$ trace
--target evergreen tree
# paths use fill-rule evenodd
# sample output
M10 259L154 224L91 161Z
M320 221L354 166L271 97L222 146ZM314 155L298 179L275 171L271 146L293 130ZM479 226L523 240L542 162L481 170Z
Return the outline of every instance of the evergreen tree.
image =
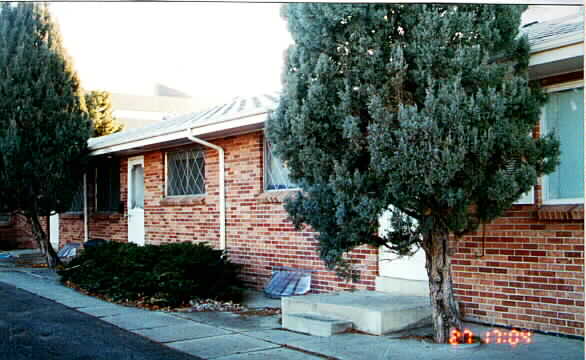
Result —
M112 113L111 94L106 91L97 91L93 90L85 94L85 100L89 116L93 125L93 137L97 137L114 133L121 131L123 129L123 125L119 123Z
M528 82L528 42L518 31L523 7L482 5L345 4L290 4L283 9L294 43L289 50L283 77L284 86L279 105L268 122L268 135L278 155L287 162L291 177L304 191L284 205L296 225L309 224L319 233L320 256L330 268L344 268L343 253L363 244L388 247L399 254L408 254L420 247L425 251L432 309L435 342L446 343L451 329L462 327L458 307L453 295L448 242L499 216L536 183L538 176L553 171L558 159L558 143L550 136L539 138L529 136L537 121L546 97L542 91ZM383 236L377 235L379 217L390 208L392 212L391 229Z
M11 210L24 216L30 224L34 238L47 258L49 266L53 266L59 262L39 219L57 212L63 212L69 208L73 193L80 181L87 156L87 142L90 132L90 124L86 111L78 77L63 47L57 24L52 20L47 4L23 3L3 3L0 8L0 202Z

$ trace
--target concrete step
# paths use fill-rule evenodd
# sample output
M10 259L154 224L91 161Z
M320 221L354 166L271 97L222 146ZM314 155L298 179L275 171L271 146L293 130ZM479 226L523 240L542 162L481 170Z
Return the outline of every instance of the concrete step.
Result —
M352 323L353 322L312 313L291 313L287 314L283 314L282 323L283 328L295 331L306 333L317 336L331 336L335 334L340 333L352 328Z
M282 298L282 309L283 319L292 314L317 314L322 316L351 321L355 329L371 334L378 335L424 326L431 323L431 307L427 296L404 296L372 291L357 291L355 292L342 292L289 297ZM286 323L284 319L284 327L288 328Z

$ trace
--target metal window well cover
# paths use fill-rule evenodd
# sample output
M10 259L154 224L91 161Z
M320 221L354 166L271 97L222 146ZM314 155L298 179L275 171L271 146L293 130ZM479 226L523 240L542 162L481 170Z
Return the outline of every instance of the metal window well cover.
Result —
M62 259L67 258L71 258L77 255L81 246L81 244L77 243L69 243L65 245L58 251L57 256Z
M280 298L284 296L302 295L308 293L311 287L311 273L306 271L294 270L273 270L271 279L264 290L265 295L270 298Z

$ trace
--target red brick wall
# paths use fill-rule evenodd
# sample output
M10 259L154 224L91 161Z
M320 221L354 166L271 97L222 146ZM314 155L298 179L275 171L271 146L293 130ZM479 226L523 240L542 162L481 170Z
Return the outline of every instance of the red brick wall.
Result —
M120 200L123 205L123 213L100 213L92 212L91 220L88 225L89 228L90 238L99 238L126 243L128 230L127 223L127 219L124 215L127 210L127 158L120 158ZM93 199L91 199L90 204L93 204Z
M205 149L205 156L205 196L176 197L174 201L166 201L164 188L165 170L165 152L149 152L144 156L145 166L145 242L151 244L158 244L187 241L196 242L207 242L215 247L219 247L219 216L218 193L218 157L215 151Z
M261 289L270 278L273 267L289 267L313 270L312 288L317 291L327 291L345 288L374 289L374 280L378 272L377 248L362 247L351 253L349 258L361 275L358 282L349 284L337 278L335 274L325 268L317 253L317 244L311 231L296 231L287 219L287 214L277 196L267 197L263 190L263 142L262 131L223 139L213 142L225 149L226 183L227 246L231 260L244 265L243 271L244 279L251 286ZM145 193L145 240L147 244L159 244L188 241L195 242L207 242L215 247L219 247L219 216L218 155L215 150L205 149L206 195L201 197L165 198L164 186L165 172L165 152L159 151L144 153ZM90 238L101 238L118 241L127 241L127 221L122 214L99 215L91 213L89 226ZM62 215L60 221L60 243L83 241L83 224L81 216ZM127 160L123 159L120 164L121 178L121 199L127 212ZM90 209L93 202L90 198Z
M11 216L10 224L0 225L0 249L10 250L11 249L20 249L37 248L36 243L33 241L30 227L22 216Z
M452 267L455 292L466 319L495 324L502 324L551 332L584 336L584 229L583 220L538 220L538 205L515 206L502 217L486 226L484 233L482 229L453 243L455 253L452 258Z
M500 218L462 239L452 241L454 288L463 313L466 319L493 324L500 324L572 335L584 336L584 243L583 208L541 206L541 187L537 185L535 191L535 205L516 205ZM261 288L269 278L272 268L282 266L314 270L312 287L318 291L330 291L354 286L360 289L374 289L374 279L378 272L377 249L362 247L351 253L350 257L362 275L356 284L346 284L325 268L317 255L317 245L310 230L296 231L288 220L281 200L283 193L263 193L263 138L260 132L213 141L225 149L226 175L227 246L232 260L244 265L244 277L251 286ZM188 241L206 241L215 246L219 246L218 165L217 152L207 149L205 153L206 175L206 193L204 197L172 201L164 198L165 161L164 152L157 151L144 154L145 168L145 237L148 244ZM101 215L91 214L90 236L127 242L127 221L122 214ZM83 224L80 217L67 219L64 215L61 221L61 242L83 241ZM120 163L121 179L121 199L126 213L127 162L124 158Z
M540 186L536 186L536 205L516 205L501 218L486 226L484 236L481 230L452 243L454 286L457 298L466 319L488 323L514 326L573 335L583 335L584 268L583 253L583 220L542 220L551 217L562 218L568 214L542 213L551 207L541 206ZM273 267L283 266L315 270L312 287L318 291L331 291L351 286L338 279L332 272L325 269L316 252L315 233L308 231L296 231L288 220L278 192L263 193L263 173L262 132L213 141L225 149L227 203L227 242L230 256L235 262L244 264L243 272L246 280L252 287L261 288L269 278ZM191 201L182 200L175 204L164 199L164 152L145 153L145 230L146 242L152 244L185 241L207 241L215 246L219 245L218 177L217 152L206 149L206 194L203 200ZM126 242L127 227L126 218L121 214L106 216L93 214L90 223L91 236ZM362 272L360 282L353 284L356 288L374 289L374 279L378 272L377 249L364 247L352 252L351 258ZM61 238L63 242L83 240L83 222L79 218L61 220ZM122 199L126 212L126 187L127 163L124 159L120 164Z
M262 132L231 138L216 143L226 149L227 217L227 241L231 256L236 262L245 264L244 272L248 281L257 288L262 287L269 278L273 267L290 267L307 269L316 271L312 274L312 287L319 291L328 291L351 287L362 289L374 289L374 280L378 272L378 250L373 248L363 247L352 252L350 258L361 274L360 280L353 284L347 284L337 278L333 272L327 271L317 253L317 243L314 239L316 234L307 229L303 231L296 231L290 221L281 201L282 195L268 196L272 193L263 194L263 141Z
M452 242L453 251L452 266L455 292L465 318L491 324L498 324L571 335L584 336L584 205L543 205L541 182L534 187L534 205L516 205L499 218L474 233ZM583 79L583 73L579 72L541 80L543 86ZM534 130L534 137L542 136L538 125Z
M94 211L93 191L90 190L94 188L93 178L88 175L88 205L89 217L88 226L90 239L99 238L110 240L123 242L127 241L127 223L125 215L127 206L126 200L127 198L127 159L120 159L120 200L123 204L124 214L118 213L103 213ZM59 216L60 238L59 236L60 247L65 244L75 242L80 243L84 241L84 233L83 214L79 213L66 213Z

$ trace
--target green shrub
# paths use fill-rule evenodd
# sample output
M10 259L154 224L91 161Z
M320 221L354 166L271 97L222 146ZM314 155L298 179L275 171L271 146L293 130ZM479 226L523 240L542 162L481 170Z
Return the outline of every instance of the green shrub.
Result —
M216 250L205 244L179 243L158 246L152 245L138 246L134 244L112 242L100 246L85 249L82 254L71 261L64 270L59 271L62 283L68 281L91 293L107 296L115 300L143 301L162 306L176 306L185 304L195 298L240 301L243 290L242 282L238 278L240 266L229 261L220 250Z

